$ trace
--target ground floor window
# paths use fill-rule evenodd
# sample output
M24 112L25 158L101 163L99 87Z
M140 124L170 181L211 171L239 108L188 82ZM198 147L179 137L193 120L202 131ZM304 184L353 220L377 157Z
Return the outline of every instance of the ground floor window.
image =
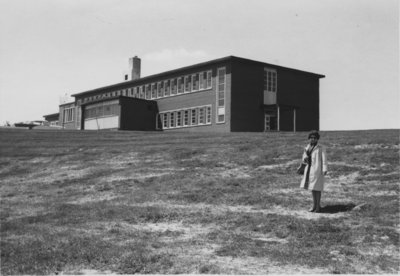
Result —
M105 102L86 106L85 109L84 115L84 119L88 119L101 117L118 115L119 106L119 102L117 101L112 101L108 102Z
M189 124L189 119L190 113L189 115L189 110L184 110L184 120L183 124L184 126L188 126Z
M199 106L187 108L176 110L165 111L160 113L160 117L163 123L163 129L180 128L203 125L211 125L212 111L211 104L206 106Z
M72 122L74 119L74 109L76 108L72 107L70 108L68 108L64 109L63 120L64 123L68 122Z

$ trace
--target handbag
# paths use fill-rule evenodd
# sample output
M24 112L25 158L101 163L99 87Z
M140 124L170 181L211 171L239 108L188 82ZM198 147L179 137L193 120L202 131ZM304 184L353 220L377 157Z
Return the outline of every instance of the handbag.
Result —
M302 175L304 175L305 168L307 164L303 163L301 163L299 167L297 169L297 174Z
M307 166L307 163L304 162L303 161L297 169L297 174L302 175L304 175L306 166ZM311 167L311 154L315 147L315 144L309 152L307 150L306 153L308 158L308 162Z

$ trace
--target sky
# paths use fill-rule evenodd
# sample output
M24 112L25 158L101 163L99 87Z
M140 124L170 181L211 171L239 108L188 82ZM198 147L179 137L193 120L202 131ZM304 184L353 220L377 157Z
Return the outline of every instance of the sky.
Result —
M0 125L30 120L42 120L44 115L58 112L58 105L70 95L92 89L121 82L128 71L128 59L136 55L141 58L142 77L185 66L232 55L325 75L320 81L320 130L350 130L400 128L399 71L399 4L397 0L64 0L0 0Z

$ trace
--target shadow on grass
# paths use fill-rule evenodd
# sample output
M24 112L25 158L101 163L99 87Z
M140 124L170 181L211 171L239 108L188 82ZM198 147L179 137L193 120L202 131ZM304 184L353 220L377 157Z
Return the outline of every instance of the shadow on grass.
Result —
M352 203L348 203L350 204L346 204L328 205L321 208L320 213L328 213L332 214L335 213L351 211L356 205Z
M356 205L352 203L348 203L350 204L343 204L329 205L322 207L320 213L335 214L335 213L346 212L353 210L354 207L356 207Z

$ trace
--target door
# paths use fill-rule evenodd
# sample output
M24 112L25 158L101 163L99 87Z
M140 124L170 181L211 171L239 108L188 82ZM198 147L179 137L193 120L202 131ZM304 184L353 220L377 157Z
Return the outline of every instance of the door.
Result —
M265 132L270 131L276 131L277 129L277 120L276 116L269 114L265 113L265 117L264 130Z

